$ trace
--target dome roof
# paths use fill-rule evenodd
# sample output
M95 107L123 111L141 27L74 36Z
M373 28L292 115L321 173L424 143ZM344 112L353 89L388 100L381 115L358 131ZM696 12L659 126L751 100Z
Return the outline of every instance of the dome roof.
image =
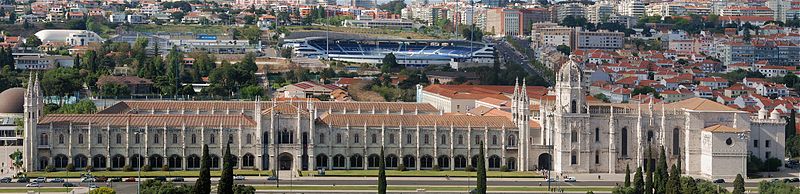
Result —
M17 87L15 88L11 88L4 91L0 93L0 102L4 102L0 104L0 113L24 113L24 97L26 90L23 88Z

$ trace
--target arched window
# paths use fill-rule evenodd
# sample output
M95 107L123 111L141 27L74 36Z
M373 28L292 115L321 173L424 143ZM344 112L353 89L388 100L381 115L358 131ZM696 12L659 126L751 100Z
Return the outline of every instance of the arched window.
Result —
M467 164L467 160L465 156L461 155L456 155L458 156L454 157L454 167L457 169L461 169L466 168Z
M345 166L345 157L342 155L335 155L333 158L333 167L336 168L344 168Z
M242 158L242 167L245 168L251 168L255 166L255 158L253 154L247 153Z
M363 157L357 154L353 154L355 155L350 156L350 167L353 168L358 168L363 167Z
M178 142L178 135L177 134L173 134L172 138L173 144L177 144Z
M342 135L338 133L336 135L336 142L337 144L341 144L342 142Z
M408 168L415 168L416 166L416 160L414 156L412 155L408 155L404 156L402 161L405 167Z
M396 168L398 165L398 158L397 156L393 154L389 154L385 159L385 167L388 168Z
M574 165L578 164L577 158L576 151L573 150L571 153L571 160L570 160L572 165Z
M164 163L164 159L162 156L155 154L148 157L148 165L149 163L150 167L156 168L160 168L163 167Z
M191 142L192 144L196 144L196 134L192 134L191 137Z
M173 155L169 157L168 162L168 167L171 168L179 168L181 167L182 159L179 155Z
M83 144L84 142L83 134L78 134L78 144Z
M59 134L59 144L64 144L64 135L63 134Z
M112 156L111 167L116 169L121 168L125 166L126 160L124 156L120 155L115 155L113 158Z
M325 142L325 137L324 133L320 133L319 136L318 141L320 144L324 144Z
M229 134L228 139L228 143L233 144L234 142L234 138L233 134Z
M432 157L429 155L425 155L420 158L420 167L423 169L431 169L433 166L433 157Z
M459 145L463 145L463 135L459 135L458 138L458 143Z
M251 134L247 134L246 137L246 144L252 144L252 136Z
M508 157L510 158L506 159L506 166L508 170L516 170L516 159L513 157Z
M441 169L445 169L450 167L449 162L449 157L446 155L442 155L437 158L437 164Z
M358 144L360 141L360 135L357 133L355 133L353 139L354 139L354 143Z
M141 134L137 133L135 135L135 144L139 144L140 142L140 135Z
M157 143L155 144L159 143L159 138L160 140L159 135L160 134L156 133L154 135L154 143Z
M117 144L121 144L122 142L121 134L116 134L116 142Z
M442 143L439 144L446 145L447 143L447 138L445 134L442 134L440 140L438 141Z
M623 127L621 133L621 155L626 157L627 155L628 157L628 132L627 127Z
M514 135L509 135L507 141L507 145L510 147L515 147L516 145L516 140Z
M373 133L372 135L371 133L371 142L372 144L376 144L377 142L377 135Z
M680 131L678 128L674 128L673 130L672 151L673 155L679 155L680 153Z
M210 142L211 144L215 144L215 137L212 133L212 135L210 135Z
M600 142L600 130L601 129L597 128L595 130L595 142Z
M649 142L653 139L654 135L654 132L652 130L648 130L647 133L647 141Z
M97 137L97 142L98 144L102 144L103 142L103 136L102 134L98 134Z
M381 158L377 154L373 154L368 157L368 167L372 168L376 168L379 167L379 163Z
M595 164L599 164L600 162L600 152L598 149L595 153Z
M193 154L188 157L187 158L187 168L194 169L200 168L201 166L201 160L198 156Z
M576 143L574 142L578 142L578 133L574 130L572 131L571 132L571 142Z
M412 142L412 135L410 134L406 134L406 144L411 144Z
M318 169L321 168L327 168L328 166L328 159L327 155L323 154L320 154L316 156L316 161L315 161L317 170ZM339 156L341 155L336 155Z
M497 137L498 136L494 135L492 137L492 145L497 145L497 141L498 143L497 138Z
M211 155L211 168L214 169L219 169L220 167L220 161L221 161L219 156L215 155Z
M74 157L73 158L73 163L75 168L77 168L81 169L86 167L88 162L88 158L84 155L83 155L80 154Z
M429 144L429 135L427 134L424 135L424 141L423 139L424 144L427 144L425 145Z
M395 136L394 134L390 134L389 137L389 144L394 144L395 142Z
M46 133L42 133L40 134L39 145L49 145L49 143L48 134Z
M572 100L571 103L571 113L577 113L577 104L575 100Z
M483 141L481 141L481 137L480 135L476 135L475 138L474 144L476 145L481 144L479 143Z
M501 164L501 159L500 157L496 155L493 155L489 157L488 164L488 168L493 169L495 169L500 168Z
M92 165L94 168L103 169L107 167L106 164L106 157L103 155L99 155L99 154L94 156L92 161Z

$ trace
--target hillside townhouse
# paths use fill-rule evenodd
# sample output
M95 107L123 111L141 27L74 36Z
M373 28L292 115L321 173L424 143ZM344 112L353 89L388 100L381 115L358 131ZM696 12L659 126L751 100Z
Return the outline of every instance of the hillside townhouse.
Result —
M742 83L747 86L756 90L756 94L763 96L774 97L784 97L788 95L788 88L784 84L780 84L769 82L759 78L744 78Z
M750 94L755 93L755 89L747 87L745 85L738 83L724 89L723 90L723 95L724 95L731 98L735 98L742 95Z
M666 90L660 93L660 97L661 96L663 101L668 103L675 102L694 97L695 95L693 92L687 89L679 89L675 90Z
M794 74L796 70L796 67L792 66L782 66L766 65L768 66L757 67L758 71L767 77L783 77L790 73Z
M703 78L698 78L694 80L698 82L699 82L699 86L706 86L711 88L712 89L719 89L728 87L729 82L725 79L720 77L701 77Z

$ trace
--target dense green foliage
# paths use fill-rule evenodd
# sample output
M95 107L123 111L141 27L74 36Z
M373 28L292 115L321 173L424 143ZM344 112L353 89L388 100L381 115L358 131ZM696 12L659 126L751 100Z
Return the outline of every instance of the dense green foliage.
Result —
M734 184L734 188L732 194L744 194L745 192L745 185L744 180L741 174L737 174L733 184Z
M773 182L761 181L758 186L759 192L761 194L800 194L800 188L798 188L790 184L777 181Z
M386 168L384 150L384 148L381 148L379 163L378 185L378 193L381 194L386 194L387 190L387 184L385 168Z
M94 189L89 191L89 194L116 194L116 191L114 189L107 187L99 187L101 188Z
M211 190L211 174L210 176L211 158L209 152L208 145L204 144L203 147L200 172L199 171L199 176L195 183L194 194L210 194Z
M480 141L479 147L480 145L477 166L477 185L475 189L475 191L479 194L486 194L487 192L486 168L485 163L484 143Z
M402 0L393 0L381 5L379 5L379 9L388 11L389 12L395 14L401 14L401 10L405 8L406 6L405 2Z
M88 114L95 113L97 110L95 103L88 99L83 99L74 104L64 104L63 106L59 106L55 104L46 104L43 110L44 114Z
M382 59L381 70L381 72L386 73L394 72L400 69L400 65L397 61L396 57L393 53L389 53Z
M626 164L625 176L624 181L624 187L630 187L631 185L630 168L629 169L630 165L628 164Z
M219 194L228 194L233 193L233 185L234 187L233 178L233 165L234 159L230 152L230 144L226 144L225 151L223 155L223 167L217 190Z
M184 185L178 186L170 182L163 182L151 179L141 182L141 193L144 194L192 194L193 190L192 186L188 185Z

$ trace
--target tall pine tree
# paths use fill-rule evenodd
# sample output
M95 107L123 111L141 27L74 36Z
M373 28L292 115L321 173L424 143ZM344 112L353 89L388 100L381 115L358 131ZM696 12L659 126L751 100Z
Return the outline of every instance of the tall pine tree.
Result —
M210 158L208 146L204 144L203 149L201 163L201 167L199 177L196 181L194 188L194 194L209 194L211 191L211 179L210 181L211 176L210 174L211 158Z
M680 177L679 172L676 165L674 164L673 163L672 168L670 173L665 187L666 187L665 193L668 194L680 194Z
M387 184L385 170L385 162L384 149L382 146L381 150L379 162L379 168L378 187L378 194L386 194L387 190Z
M481 141L480 146L479 153L476 170L477 168L477 183L476 192L479 194L486 194L487 192L486 173L485 162L484 145Z
M233 193L233 157L230 152L230 144L226 144L225 153L224 151L223 158L224 162L223 163L223 171L222 171L217 190L218 190L218 194L229 194Z
M797 132L796 125L796 113L795 109L791 109L790 115L787 119L787 123L785 129L785 139L789 139L796 135L796 130Z
M741 174L737 174L733 184L734 188L732 194L743 194L745 193L745 189L744 180Z
M630 187L631 185L630 173L629 164L626 164L625 177L624 183L624 187Z
M638 167L636 172L634 176L634 189L635 193L639 194L644 193L645 188L644 187L644 180L642 172L642 167Z
M666 187L669 176L667 163L666 158L665 151L663 146L660 146L658 162L655 173L654 178L654 184L655 193L661 194L666 192Z

